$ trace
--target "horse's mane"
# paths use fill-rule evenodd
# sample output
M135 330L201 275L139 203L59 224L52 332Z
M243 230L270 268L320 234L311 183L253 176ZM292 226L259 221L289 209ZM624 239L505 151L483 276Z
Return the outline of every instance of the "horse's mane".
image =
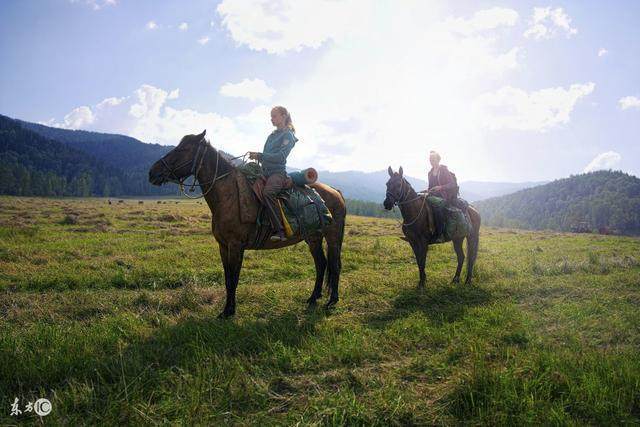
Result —
M402 175L401 180L402 185L408 186L407 187L408 189L413 192L417 194L415 191L415 190L407 179L403 176ZM397 172L394 173L397 174Z
M403 176L402 178L401 178L404 183L406 183L406 184L410 189L415 191L409 181Z
M233 158L232 155L214 147L207 138L206 144L211 148L218 157L218 161L221 174L231 170L238 168L230 162Z

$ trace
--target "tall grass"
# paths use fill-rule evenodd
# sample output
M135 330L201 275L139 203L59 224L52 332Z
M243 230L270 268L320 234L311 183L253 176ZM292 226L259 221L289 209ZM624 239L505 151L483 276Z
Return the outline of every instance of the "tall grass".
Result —
M305 244L277 251L247 253L241 277L236 318L226 321L216 319L224 300L224 277L205 206L194 202L137 204L137 200L109 205L102 199L54 200L5 198L0 199L0 418L0 424L33 423L39 418L31 413L10 417L11 404L17 396L23 405L40 397L50 398L54 409L43 421L58 424L408 425L475 424L506 425L640 424L640 310L640 241L630 238L531 232L483 228L474 286L450 285L456 258L449 243L429 250L426 289L417 291L418 272L408 244L400 239L396 220L349 217L344 247L340 302L335 310L309 309L304 304L314 285L314 266ZM76 217L72 223L63 219L72 211Z

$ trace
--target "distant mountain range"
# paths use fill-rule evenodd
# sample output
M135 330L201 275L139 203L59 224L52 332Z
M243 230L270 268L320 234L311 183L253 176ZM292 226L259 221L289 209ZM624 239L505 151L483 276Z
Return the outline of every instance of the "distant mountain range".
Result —
M389 177L387 171L368 172L351 171L341 172L319 171L319 179L341 190L348 198L360 200L380 202L384 199L386 191L386 183ZM519 183L497 182L466 181L459 183L461 197L471 202L488 198L499 196L545 183L546 182L527 182ZM426 180L413 177L405 176L416 191L428 188Z
M147 181L148 167L174 147L144 143L134 138L122 135L56 128L14 119L0 115L0 194L54 196L145 196L177 194L177 187L172 185L157 187L151 186ZM372 202L381 203L385 196L388 175L386 171L368 172L351 171L341 172L319 171L320 180L341 190L347 198ZM462 197L474 201L505 194L536 185L541 183L501 183L468 181L460 183ZM406 177L416 190L426 189L426 181L418 178Z

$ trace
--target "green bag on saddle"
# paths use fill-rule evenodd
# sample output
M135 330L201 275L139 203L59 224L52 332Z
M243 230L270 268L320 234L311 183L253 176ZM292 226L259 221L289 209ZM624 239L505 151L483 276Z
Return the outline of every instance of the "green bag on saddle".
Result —
M331 224L333 221L331 214L322 198L316 190L306 185L300 185L300 181L296 175L293 180L295 185L292 188L285 190L278 196L285 203L282 203L285 216L292 230L294 235L300 234L301 236L305 237L318 231L326 225ZM249 162L239 167L239 170L244 174L251 183L262 177L262 171L260 166L254 162ZM268 219L258 217L258 223L268 223Z
M314 188L306 186L295 186L285 192L284 212L291 227L294 235L299 234L304 237L308 236L322 229L323 227L332 223L333 219L324 201Z
M471 226L465 214L460 209L448 205L444 199L440 197L430 195L427 197L427 201L434 210L440 210L445 218L445 223L444 232L446 241L462 238L468 235L471 229Z

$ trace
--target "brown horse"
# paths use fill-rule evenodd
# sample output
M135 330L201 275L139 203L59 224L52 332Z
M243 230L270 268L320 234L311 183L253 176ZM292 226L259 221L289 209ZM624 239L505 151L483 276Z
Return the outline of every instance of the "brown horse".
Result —
M430 231L430 222L433 217L430 206L426 201L426 195L418 195L404 177L402 167L395 174L390 166L388 170L390 178L387 183L386 197L382 205L389 211L395 204L399 206L403 219L402 231L412 248L418 265L420 278L418 287L423 288L426 280L425 265L428 248L434 237ZM470 233L462 238L453 240L453 246L457 256L457 268L452 283L459 283L461 271L465 258L462 243L466 236L467 242L467 273L465 283L471 285L474 265L477 257L479 241L479 232L481 220L480 215L473 207L469 206L468 212L472 227Z
M205 139L206 130L198 135L186 135L175 148L154 164L149 171L149 181L155 185L161 185L167 182L181 183L188 177L193 175L198 182L207 203L212 213L212 232L218 243L225 274L226 300L224 309L219 317L224 318L234 315L236 306L235 296L245 249L276 249L295 244L303 240L301 236L294 236L283 242L272 242L268 239L258 247L253 246L258 226L255 221L248 223L242 220L242 215L249 211L257 212L258 199L253 196L249 199L251 206L243 202L238 193L239 181L247 185L244 176ZM341 249L343 238L346 213L345 200L339 191L321 182L310 185L321 195L332 215L334 221L320 232L307 236L306 240L315 262L316 274L315 286L311 295L307 301L309 305L315 305L317 299L321 297L325 273L327 269L330 294L326 307L331 307L338 302L338 286L341 267ZM323 237L327 242L327 256L323 250Z

